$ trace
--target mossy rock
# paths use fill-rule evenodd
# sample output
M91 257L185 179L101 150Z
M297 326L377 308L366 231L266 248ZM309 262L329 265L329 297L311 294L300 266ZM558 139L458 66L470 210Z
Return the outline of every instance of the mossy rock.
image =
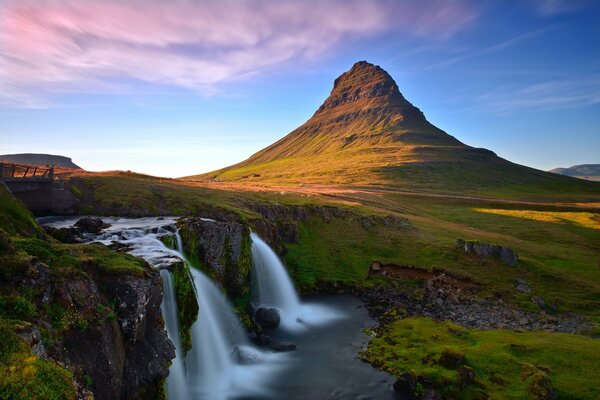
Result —
M199 310L191 275L188 265L182 261L173 265L171 269L178 310L178 318L180 326L180 334L181 344L184 352L189 351L192 347L191 327L197 319Z

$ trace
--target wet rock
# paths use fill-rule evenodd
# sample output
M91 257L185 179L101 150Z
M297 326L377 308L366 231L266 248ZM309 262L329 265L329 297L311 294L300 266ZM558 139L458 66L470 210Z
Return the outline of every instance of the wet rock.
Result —
M287 352L296 350L296 344L291 342L271 342L269 346L271 349L277 352Z
M280 315L278 310L274 308L266 308L262 307L257 310L254 318L257 324L266 330L270 330L275 329L280 325Z
M110 224L104 223L103 219L91 217L83 217L77 221L74 225L77 229L78 228L81 232L99 234L102 230L111 226Z
M498 258L504 263L511 266L515 266L518 261L518 254L512 248L495 244L491 244L478 241L466 241L459 238L455 243L456 246L467 252L472 253L480 257L487 258Z

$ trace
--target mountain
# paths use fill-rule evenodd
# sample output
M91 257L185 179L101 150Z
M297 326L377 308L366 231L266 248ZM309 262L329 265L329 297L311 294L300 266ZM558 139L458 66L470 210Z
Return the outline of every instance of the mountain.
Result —
M72 169L81 169L78 165L74 164L70 158L64 156L47 154L25 153L19 154L12 154L0 155L0 161L2 162L19 164L34 165L54 166Z
M336 79L330 95L307 122L278 141L238 164L210 173L188 177L183 179L218 182L225 181L245 185L298 185L309 184L395 187L401 189L455 192L494 190L501 186L548 184L569 181L563 177L508 162L489 150L470 147L428 122L423 113L403 96L393 78L382 68L361 60Z
M566 168L556 168L548 172L550 172L558 174L586 179L595 180L600 180L600 164L580 164L582 165L577 165Z

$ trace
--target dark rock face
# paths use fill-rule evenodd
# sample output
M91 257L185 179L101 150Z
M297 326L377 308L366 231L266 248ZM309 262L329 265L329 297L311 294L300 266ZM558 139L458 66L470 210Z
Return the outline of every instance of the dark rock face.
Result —
M270 343L269 347L273 350L277 352L287 352L296 350L296 345L295 343L287 342L272 342L274 343Z
M104 229L110 227L110 224L105 223L99 218L87 217L83 217L76 222L74 226L80 230L81 232L98 234Z
M515 266L518 261L518 255L512 248L495 244L490 244L477 241L467 241L459 239L455 243L457 247L464 249L464 251L475 254L480 257L490 258L491 257L498 258L504 263L511 266Z
M272 330L277 328L280 324L280 315L278 310L274 308L264 308L262 307L257 310L254 318L257 324L266 330Z
M364 216L342 207L309 205L305 206L292 206L277 204L259 203L249 203L248 207L263 217L252 222L253 230L264 240L281 256L285 255L286 249L285 245L297 243L299 236L299 225L310 217L317 218L328 224L333 218L337 218L354 221L364 229L368 229L377 224L397 229L411 229L411 222L406 218L392 215L382 216Z
M24 326L19 333L38 355L59 361L71 367L80 381L85 375L92 379L89 388L96 399L140 399L155 398L168 374L169 363L175 355L173 346L167 336L162 319L160 306L162 299L162 283L159 272L147 266L143 276L128 274L107 275L97 272L94 267L82 266L82 274L75 276L52 275L48 266L34 259L26 270L10 277L8 285L27 285L40 295L34 299L38 310L47 310L38 324L48 330L48 334L54 342L44 347L40 339L40 332L34 326Z
M178 224L187 256L227 291L229 297L237 297L247 293L249 289L251 262L251 246L250 231L248 227L237 222L225 222L204 220L200 218L191 217L179 220Z

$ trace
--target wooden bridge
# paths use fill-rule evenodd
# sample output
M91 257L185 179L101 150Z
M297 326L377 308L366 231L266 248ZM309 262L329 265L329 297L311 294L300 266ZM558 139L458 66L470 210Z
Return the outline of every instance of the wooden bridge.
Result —
M26 165L22 165L11 163L0 163L0 180L7 182L52 182L54 178L54 166L45 167Z

